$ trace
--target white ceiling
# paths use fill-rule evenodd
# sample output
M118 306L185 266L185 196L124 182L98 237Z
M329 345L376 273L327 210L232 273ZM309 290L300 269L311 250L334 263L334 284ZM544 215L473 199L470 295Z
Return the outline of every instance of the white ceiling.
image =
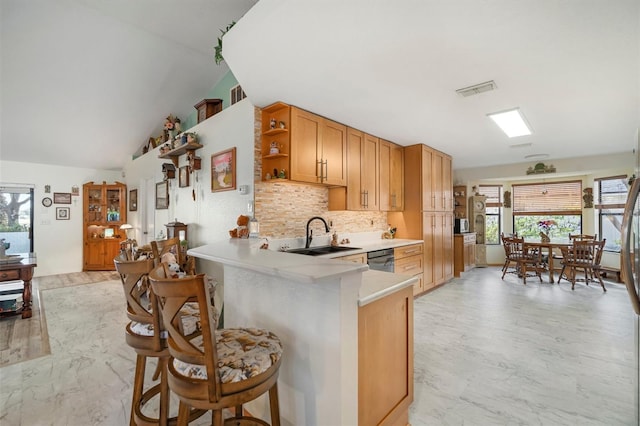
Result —
M224 56L252 103L262 107L279 99L404 145L422 142L453 155L455 168L526 162L525 155L545 153L552 159L608 153L631 152L640 120L640 8L638 0L454 0L348 0L196 0L0 0L1 74L0 158L7 160L113 169L118 169L150 136L159 134L163 118L170 113L185 118L229 68L213 63L213 47L222 27L246 14L225 38ZM485 114L520 106L535 134L508 140ZM460 97L454 90L493 79L499 89L467 98ZM532 143L532 147L510 148L510 144Z

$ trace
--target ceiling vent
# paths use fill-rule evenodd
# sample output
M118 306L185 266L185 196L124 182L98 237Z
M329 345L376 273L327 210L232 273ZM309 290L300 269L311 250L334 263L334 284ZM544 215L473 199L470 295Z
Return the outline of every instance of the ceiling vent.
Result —
M470 96L489 91L496 90L497 86L493 80L489 81L472 86L467 87L456 90L456 93L463 97L467 97Z
M528 143L513 144L507 145L511 148L524 148L532 146L532 143L530 142L526 142Z

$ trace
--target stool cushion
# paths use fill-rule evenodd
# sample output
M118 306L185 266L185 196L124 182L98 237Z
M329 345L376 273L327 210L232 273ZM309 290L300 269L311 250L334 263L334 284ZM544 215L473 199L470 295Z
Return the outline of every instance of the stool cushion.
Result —
M264 372L279 361L282 355L282 344L276 335L266 330L253 328L216 329L216 337L218 356L218 365L221 383L229 383L238 382L258 375ZM207 380L206 366L187 363L174 358L173 365L176 371L185 376L191 378ZM203 351L201 337L197 337L190 342Z
M185 334L190 334L200 329L200 313L197 303L193 302L189 302L184 305L183 309L181 309L182 319L182 326ZM142 336L154 336L154 327L152 323L147 323L131 321L129 327L132 333ZM212 318L214 322L214 326L217 326L219 317L219 313L215 306L211 306L210 318ZM167 338L166 333L163 334L162 338Z

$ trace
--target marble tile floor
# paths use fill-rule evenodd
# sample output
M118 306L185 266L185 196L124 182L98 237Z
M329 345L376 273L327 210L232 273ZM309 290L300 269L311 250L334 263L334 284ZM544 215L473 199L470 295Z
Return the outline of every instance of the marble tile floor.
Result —
M571 292L571 284L565 281L558 285L528 279L526 287L515 275L507 276L502 282L498 268L478 268L415 301L415 398L410 410L410 421L413 426L430 425L634 425L634 356L633 313L624 285L605 282L608 290L605 294L599 285L579 285Z
M634 403L632 374L634 357L633 317L624 286L608 283L606 295L599 287L579 285L572 293L569 283L555 284L531 282L525 286L514 276L501 280L498 268L479 268L415 301L415 400L410 409L410 421L413 426L428 425L632 425ZM52 355L0 368L0 425L127 425L128 421L135 355L124 341L122 327L126 322L121 284L114 280L95 284L79 285L42 291ZM211 422L208 415L192 423L198 426Z

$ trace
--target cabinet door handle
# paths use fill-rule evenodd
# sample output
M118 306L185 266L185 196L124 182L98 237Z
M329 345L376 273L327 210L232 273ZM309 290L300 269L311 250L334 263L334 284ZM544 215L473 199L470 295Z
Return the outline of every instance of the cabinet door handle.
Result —
M317 177L319 177L321 183L323 180L323 169L322 167L323 163L321 158L318 162L317 160L317 168L316 173ZM318 170L318 166L319 168L319 173Z
M324 179L328 179L328 160L324 160L325 172L324 171L323 182L324 180Z
M404 267L403 266L403 271L407 271L412 269L416 269L418 267L415 265L408 265Z
M418 252L420 250L416 249L412 249L412 250L405 251L403 252L406 256L407 255Z
M365 208L368 208L368 191L366 191L368 190L364 191L365 200L364 205Z

